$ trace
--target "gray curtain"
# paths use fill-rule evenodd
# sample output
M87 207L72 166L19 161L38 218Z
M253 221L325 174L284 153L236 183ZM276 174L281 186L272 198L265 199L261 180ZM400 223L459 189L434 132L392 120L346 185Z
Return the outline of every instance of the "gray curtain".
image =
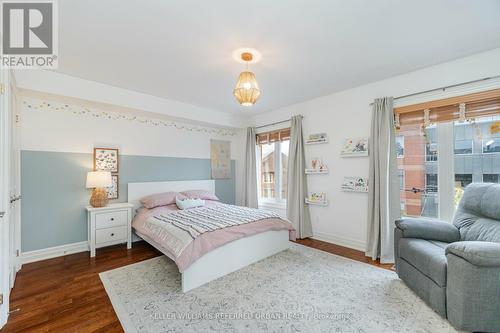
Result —
M305 172L305 161L304 146L302 128L302 115L291 117L291 134L289 150L288 171L287 215L288 219L292 222L297 232L297 238L306 238L312 236L312 229L309 208L305 203L305 199L308 193Z
M248 207L254 208L258 208L257 178L256 163L256 137L255 128L249 127L247 129L246 150L244 170L244 177L245 177L243 186L244 188L244 205Z
M399 185L397 171L393 106L393 97L375 99L373 106L371 125L371 133L369 143L370 154L369 161L369 193L367 235L367 246L366 255L375 260L379 257L382 263L394 263L393 233L395 221L400 215Z

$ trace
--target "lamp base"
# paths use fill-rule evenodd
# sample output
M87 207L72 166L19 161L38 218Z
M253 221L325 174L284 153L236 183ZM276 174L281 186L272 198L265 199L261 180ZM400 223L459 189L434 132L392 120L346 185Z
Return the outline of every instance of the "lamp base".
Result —
M96 208L103 207L107 205L109 201L107 193L105 189L103 188L95 188L92 192L92 194L89 202L91 206Z

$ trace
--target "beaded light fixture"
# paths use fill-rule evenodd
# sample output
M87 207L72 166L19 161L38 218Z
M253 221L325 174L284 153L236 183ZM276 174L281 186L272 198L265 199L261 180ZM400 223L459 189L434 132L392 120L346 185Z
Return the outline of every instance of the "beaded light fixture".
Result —
M252 61L253 57L252 53L246 52L241 54L241 59L246 62L246 71L241 72L235 88L233 92L234 95L240 104L244 106L251 106L256 103L256 102L260 96L261 92L254 73L248 70L248 65L250 61Z

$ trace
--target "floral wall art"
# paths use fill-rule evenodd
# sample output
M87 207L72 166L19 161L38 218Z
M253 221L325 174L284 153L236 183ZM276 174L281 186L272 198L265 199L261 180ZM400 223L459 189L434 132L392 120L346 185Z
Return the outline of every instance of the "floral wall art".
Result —
M108 194L108 199L118 199L119 187L119 176L117 175L112 175L112 184L111 186L106 188L107 196Z
M355 157L368 156L368 138L349 138L345 140L345 141L342 148L341 155L344 157Z
M230 141L211 140L211 171L213 179L226 179L231 178L231 162L230 145Z
M368 192L368 179L364 177L359 177L345 176L341 188L343 191L354 192Z
M119 154L118 149L112 148L94 148L94 171L108 171L112 173L112 185L106 189L108 195L108 199L118 199L119 195L119 179L118 175L119 167Z
M118 173L118 149L104 148L94 148L94 171L108 171L114 173Z

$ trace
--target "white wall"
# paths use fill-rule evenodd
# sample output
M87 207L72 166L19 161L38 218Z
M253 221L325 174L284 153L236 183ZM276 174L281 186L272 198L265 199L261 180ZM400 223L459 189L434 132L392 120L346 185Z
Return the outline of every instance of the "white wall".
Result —
M311 206L311 214L315 238L363 250L366 242L367 194L342 192L340 186L344 176L368 176L368 158L340 158L340 152L343 139L350 137L368 137L370 126L370 103L376 98L386 96L399 96L488 77L500 75L500 48L490 51L369 84L280 109L270 112L257 115L252 118L253 124L257 126L287 119L292 115L301 114L305 116L303 123L305 136L311 133L325 132L329 135L330 143L321 145L309 145L306 149L306 158L321 157L330 169L330 174L308 176L309 191L326 192L330 203L327 207ZM435 92L398 101L399 105L407 104L455 95L479 89L497 88L499 80L477 84L464 88L450 89L444 92Z
M108 109L101 104L85 101L85 107L80 107L81 101L77 99L71 99L46 94L34 93L24 90L20 99L21 145L22 150L65 152L92 153L94 147L114 147L120 149L120 154L127 155L181 157L210 159L210 139L226 140L231 141L231 158L236 161L236 203L241 202L241 183L242 175L245 132L239 129L222 129L225 132L234 132L234 135L225 135L213 133L199 132L195 129L211 131L218 131L222 128L196 125L186 122L174 121L178 126L183 127L194 128L194 130L178 129L174 127L156 126L135 121L118 119L98 118L90 114L79 114L79 110L90 110L94 112L105 112L113 116L120 113L120 107ZM157 118L158 114L131 111L127 109L125 115L135 115L142 118L166 120L163 118ZM39 106L44 102L56 106L68 105L72 111L64 111L45 108L34 109Z
M138 121L115 119L108 119L104 117L97 118L91 115L85 115L75 114L70 111L56 111L45 108L36 110L32 107L46 101L53 105L61 104L50 97L42 98L23 97L21 103L21 150L57 151L66 152L81 152L90 153L95 146L115 146L120 149L120 153L126 155L159 156L200 158L210 158L210 152L209 139L229 140L236 143L232 146L232 158L240 159L241 150L239 146L243 131L238 129L230 130L194 125L184 122L175 121L178 125L195 129L196 130L180 129L158 125L144 124ZM233 132L235 135L212 134L198 131L196 129ZM86 109L101 112L101 108L92 106ZM75 101L69 106L77 106L79 101ZM113 116L117 111L109 111ZM148 118L155 119L154 114Z
M70 97L129 108L151 112L158 113L176 118L222 126L242 127L247 121L247 117L240 114L236 114L202 107L167 99L104 84L71 76L56 72L43 70L15 70L15 77L18 88L42 92L57 95Z

